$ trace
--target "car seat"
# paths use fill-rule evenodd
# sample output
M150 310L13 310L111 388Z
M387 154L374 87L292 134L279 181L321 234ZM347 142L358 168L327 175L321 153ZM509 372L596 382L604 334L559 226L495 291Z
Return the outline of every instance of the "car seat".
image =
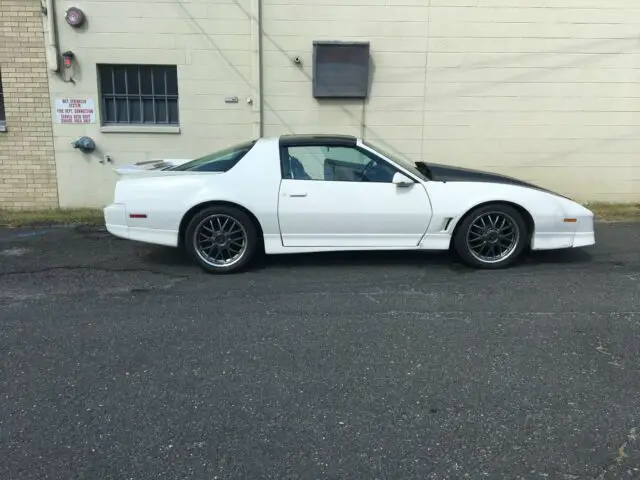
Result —
M290 155L288 156L286 177L292 179L299 179L310 180L311 178L305 170L303 165L300 160Z

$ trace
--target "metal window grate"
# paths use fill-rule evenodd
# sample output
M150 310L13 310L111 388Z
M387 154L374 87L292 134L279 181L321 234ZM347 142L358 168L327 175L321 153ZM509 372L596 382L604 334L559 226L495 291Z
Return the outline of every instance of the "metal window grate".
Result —
M130 125L134 124L161 125L179 125L179 120L177 70L177 66L153 65L98 65L98 74L100 86L102 109L102 122L106 125Z
M0 131L4 131L6 127L6 118L5 114L4 97L3 90L2 75L0 70Z

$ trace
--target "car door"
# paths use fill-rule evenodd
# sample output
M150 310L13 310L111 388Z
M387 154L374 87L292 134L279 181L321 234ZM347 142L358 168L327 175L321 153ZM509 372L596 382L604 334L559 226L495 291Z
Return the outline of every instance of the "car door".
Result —
M279 194L278 215L282 241L284 247L410 247L417 246L428 227L431 217L431 207L425 187L419 182L406 186L399 186L391 182L398 169L386 161L357 146L337 146L316 144L288 146L281 148L282 177Z

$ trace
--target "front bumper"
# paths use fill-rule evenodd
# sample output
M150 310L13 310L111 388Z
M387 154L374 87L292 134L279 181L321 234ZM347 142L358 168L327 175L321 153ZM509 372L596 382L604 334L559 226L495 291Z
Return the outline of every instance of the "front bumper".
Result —
M531 246L532 250L544 250L587 247L595 244L595 220L594 213L574 201L563 203L556 213L547 217L538 218Z
M576 217L577 219L572 246L575 248L590 246L595 244L595 217L593 213L584 207L581 207L583 211L579 211L581 215Z

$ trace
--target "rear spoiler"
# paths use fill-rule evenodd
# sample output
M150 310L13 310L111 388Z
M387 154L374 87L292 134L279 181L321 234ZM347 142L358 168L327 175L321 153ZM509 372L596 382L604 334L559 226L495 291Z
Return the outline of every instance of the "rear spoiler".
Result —
M156 159L154 160L144 161L118 166L113 169L118 175L137 174L148 172L156 172L166 170L187 163L193 159Z

